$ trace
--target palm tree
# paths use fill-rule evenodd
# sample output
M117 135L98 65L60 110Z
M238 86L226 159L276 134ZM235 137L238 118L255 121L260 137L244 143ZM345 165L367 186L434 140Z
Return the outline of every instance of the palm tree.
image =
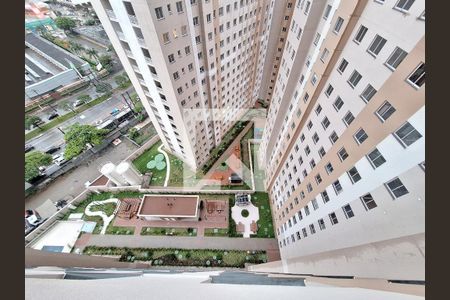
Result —
M79 54L79 51L83 49L84 47L80 44L76 42L72 41L69 41L69 46L72 51L73 51L77 54Z
M97 50L93 49L88 49L86 52L86 53L89 57L94 59L97 63L98 61L98 54Z

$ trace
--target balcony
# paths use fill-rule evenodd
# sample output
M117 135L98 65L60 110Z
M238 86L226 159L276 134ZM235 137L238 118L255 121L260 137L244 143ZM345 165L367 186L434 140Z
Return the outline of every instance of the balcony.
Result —
M146 56L144 56L146 62L151 65L153 64L151 58L150 58Z
M122 41L127 41L123 32L119 31L116 31L116 33L119 39L124 40Z
M147 48L147 47L143 38L141 38L137 37L137 38L139 45L145 48Z
M117 20L117 18L114 12L112 11L114 10L106 9L105 10L109 18L112 19Z
M140 70L137 66L133 65L132 66L133 70L138 73L141 73Z
M124 49L125 52L128 57L133 58L134 58L134 57L131 51L129 50Z
M139 25L139 24L137 20L136 16L132 15L128 15L129 18L131 23L134 25L140 26Z
M143 86L147 86L146 82L142 79L138 79L140 84L145 85Z

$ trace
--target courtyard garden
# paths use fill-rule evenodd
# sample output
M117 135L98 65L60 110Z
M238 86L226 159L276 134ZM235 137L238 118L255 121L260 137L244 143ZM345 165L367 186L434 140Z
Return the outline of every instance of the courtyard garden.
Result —
M158 151L158 149L163 143L159 141L131 162L142 175L150 171L152 174L150 185L157 186L163 186L166 177L167 167L167 163L163 154ZM186 170L187 177L194 176L194 173L190 171L182 161L172 154L166 152L169 158L170 170L168 186L183 186L184 171Z
M141 235L149 235L170 236L190 236L194 237L197 236L197 229L195 228L175 228L153 227L143 227L141 231Z
M140 146L141 146L150 139L157 134L156 130L150 121L148 124L138 130L135 128L131 128L128 132L128 137Z
M204 231L204 236L221 237L228 237L228 228L205 228Z
M157 266L187 266L210 267L225 267L244 268L246 263L258 264L267 262L267 256L265 251L248 251L226 250L192 249L136 248L126 248L106 247L88 246L84 249L83 254L88 255L98 255L117 256L120 261L128 262L141 261L147 262Z

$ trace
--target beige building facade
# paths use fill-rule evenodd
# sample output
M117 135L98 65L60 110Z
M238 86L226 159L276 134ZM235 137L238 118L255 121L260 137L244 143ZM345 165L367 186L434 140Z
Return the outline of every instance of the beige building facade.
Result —
M151 0L93 0L92 4L118 56L131 80L163 143L168 150L197 170L209 157L210 150L219 144L223 136L240 117L240 113L253 106L259 95L268 49L270 30L275 2L267 0L242 0L238 1L226 0L185 0L181 1Z
M265 162L266 184L272 203L272 210L282 261L267 267L280 272L373 277L424 280L425 174L425 1L384 0L336 1L327 0L307 1L296 1L274 88L260 152L260 161ZM263 270L265 265L254 268Z

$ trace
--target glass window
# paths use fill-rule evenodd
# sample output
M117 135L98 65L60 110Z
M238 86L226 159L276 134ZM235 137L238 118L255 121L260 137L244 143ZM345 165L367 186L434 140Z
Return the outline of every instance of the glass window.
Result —
M338 96L333 104L334 108L338 111L340 110L344 103L342 99Z
M322 198L324 203L326 203L330 201L329 197L326 190L322 192L321 195Z
M348 204L342 207L342 208L347 219L354 217L354 214L350 205Z
M339 157L341 161L343 161L348 157L348 153L347 153L345 148L341 148L338 152L338 157Z
M365 26L361 25L354 39L354 41L358 43L359 44L363 39L368 30Z
M348 65L348 61L344 59L342 59L342 60L337 70L338 70L338 72L342 74L345 70Z
M344 116L343 120L344 124L347 124L345 125L349 126L355 118L351 112L349 110L345 116Z
M354 137L358 144L362 144L368 137L368 136L365 131L361 128L355 133Z
M384 46L387 40L382 37L378 35L376 35L374 39L368 49L368 52L375 56L378 55L381 50Z
M394 134L401 142L403 146L409 146L422 137L422 135L408 122L406 122L403 126L398 129Z
M337 195L343 191L342 187L339 181L340 180L337 180L332 184L336 194Z
M386 183L386 186L390 192L394 199L398 198L409 193L409 192L398 177Z
M323 219L319 219L318 222L320 230L325 230L326 228L325 223Z
M347 170L347 173L349 176L353 184L354 183L355 183L359 181L360 179L361 181L361 177L359 173L356 168L357 167L355 167L351 168L348 172Z
M360 96L365 102L369 102L374 95L375 95L377 91L369 83L363 92Z
M362 75L355 70L354 70L352 74L348 80L349 85L353 88L358 84L362 77Z
M334 32L337 33L339 32L342 27L343 23L344 23L344 19L340 17L338 17L334 28Z
M396 110L388 101L385 101L381 106L376 112L376 114L383 122L387 120Z
M370 193L366 194L361 197L360 198L366 210L370 210L377 207L377 205L375 201Z
M366 155L369 161L374 168L376 168L380 166L386 162L386 160L382 155L376 147L373 151Z
M398 66L404 59L407 56L407 52L398 47L397 46L386 62L386 64L390 69L395 70Z
M336 215L333 211L333 213L330 213L329 216L330 220L332 225L338 224L338 220Z
M163 19L164 17L162 7L159 7L155 8L155 10L156 17L159 21L159 19Z
M401 11L406 12L408 11L414 2L416 0L399 0L395 6L395 8Z
M412 74L408 77L407 81L416 87L421 87L425 82L425 64L423 63L421 63Z

